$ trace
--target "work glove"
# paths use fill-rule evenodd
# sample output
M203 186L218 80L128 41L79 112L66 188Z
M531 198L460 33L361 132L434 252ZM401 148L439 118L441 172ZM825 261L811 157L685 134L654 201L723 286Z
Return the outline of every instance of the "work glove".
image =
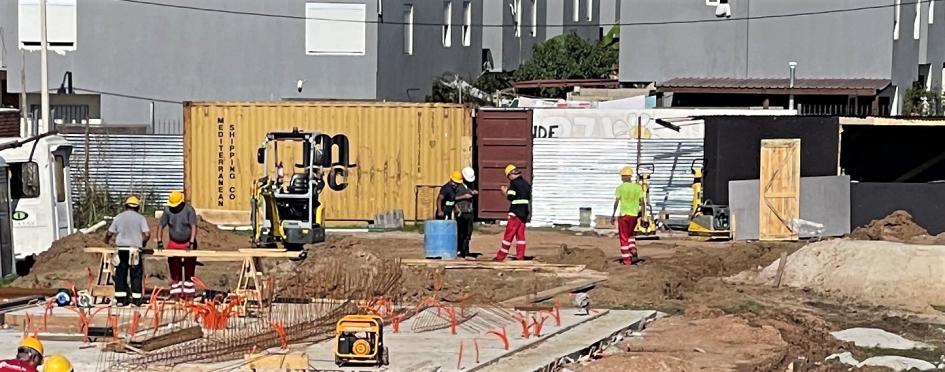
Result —
M164 246L163 241L159 240L157 242L157 249L164 249Z

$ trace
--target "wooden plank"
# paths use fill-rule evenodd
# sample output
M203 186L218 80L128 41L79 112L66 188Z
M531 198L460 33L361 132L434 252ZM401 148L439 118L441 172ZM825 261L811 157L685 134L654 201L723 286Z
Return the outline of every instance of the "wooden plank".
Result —
M603 277L592 278L573 281L565 285L539 292L536 294L522 296L514 298L501 302L502 305L512 307L523 304L536 303L548 300L560 294L567 293L572 293L587 290L593 288L599 283L608 280Z
M309 357L307 353L299 352L294 352L283 354L251 354L243 356L247 369L254 370L309 370Z
M201 326L193 326L153 337L145 339L133 340L130 345L146 352L158 350L170 346L198 339L203 337L203 332Z
M759 196L759 240L798 240L798 234L789 227L789 221L799 218L800 174L800 139L775 139L761 141Z
M781 287L782 279L786 263L787 257L787 252L782 252L780 255L779 263L776 275L775 282L775 287Z
M211 258L231 258L235 259L256 258L298 258L301 252L290 252L277 250L261 249L246 249L248 250L230 251L189 250L154 250L154 256L163 257L184 257Z
M420 266L435 267L449 269L487 269L511 271L534 271L541 270L557 272L580 272L585 270L585 265L552 264L533 261L516 261L504 262L482 261L448 260L418 259L402 259L401 264L407 266Z

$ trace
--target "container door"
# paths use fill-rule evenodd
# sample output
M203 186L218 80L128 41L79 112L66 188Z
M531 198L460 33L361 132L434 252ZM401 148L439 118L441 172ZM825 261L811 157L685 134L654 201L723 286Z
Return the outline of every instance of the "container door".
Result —
M480 193L477 207L478 219L507 219L509 203L505 195L501 192L500 187L509 184L503 170L507 164L514 164L521 169L526 180L532 182L532 150L533 146L532 129L532 110L489 110L487 111L478 111L475 122L475 155L479 189Z
M55 239L57 240L72 233L73 227L73 222L69 176L69 154L71 151L71 147L66 147L70 151L63 151L65 147L61 147L53 152L53 165L54 203L56 211L56 223L57 229Z

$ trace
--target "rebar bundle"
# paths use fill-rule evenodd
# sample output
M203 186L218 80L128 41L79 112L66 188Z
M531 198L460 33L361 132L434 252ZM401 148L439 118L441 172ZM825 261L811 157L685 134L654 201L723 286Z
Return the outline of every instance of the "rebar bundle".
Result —
M401 279L400 262L387 260L375 262L369 267L351 269L342 260L330 260L325 266L315 265L306 267L304 263L297 268L291 280L297 281L285 291L277 291L278 296L312 300L329 299L305 304L276 304L270 307L265 318L245 318L231 319L224 330L209 330L206 336L200 339L165 348L155 352L129 355L113 354L106 361L106 371L140 371L151 366L173 366L188 363L211 363L237 359L252 353L299 342L316 342L330 338L333 334L336 323L342 316L359 312L358 302L377 296L389 295L396 289Z

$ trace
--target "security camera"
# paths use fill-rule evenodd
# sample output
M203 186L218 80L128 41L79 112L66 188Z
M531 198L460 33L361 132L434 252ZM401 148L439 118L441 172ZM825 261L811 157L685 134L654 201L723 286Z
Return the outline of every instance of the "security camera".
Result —
M298 80L297 83L297 89L299 93L301 93L303 89L303 86L305 81L303 80Z
M731 7L728 0L719 0L719 2L716 6L716 10L715 15L719 18L731 18L732 14Z

